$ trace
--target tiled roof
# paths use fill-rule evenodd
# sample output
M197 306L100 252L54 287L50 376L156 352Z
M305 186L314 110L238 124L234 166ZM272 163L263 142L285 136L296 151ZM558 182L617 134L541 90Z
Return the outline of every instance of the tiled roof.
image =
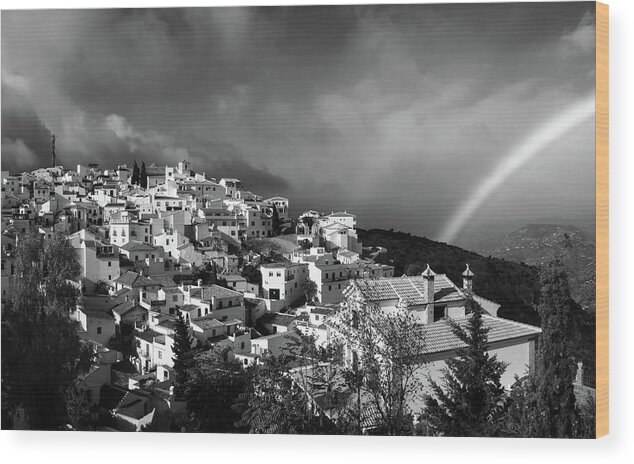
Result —
M208 315L203 317L192 319L190 323L194 324L204 330L215 328L220 328L226 325L218 320L213 316Z
M174 288L178 286L174 281L171 276L167 275L153 275L148 278L154 285L158 285L166 290L169 288Z
M176 322L170 318L159 323L158 325L172 330L176 330Z
M203 301L210 301L212 297L217 298L223 298L242 297L242 293L222 287L218 285L213 284L213 285L200 288L195 288L191 290L190 294L192 298L197 298Z
M293 322L296 318L296 316L288 314L269 312L261 316L258 320L259 323L265 324L267 323L275 325L287 326Z
M119 298L108 296L83 296L82 310L85 314L102 319L113 319L111 310L123 301Z
M322 307L313 307L315 308L311 308L310 312L313 314L325 315L329 315L333 312L332 308Z
M130 300L122 303L113 308L112 307L112 311L122 316L133 310L140 310L145 312L148 310L138 305L134 300Z
M264 268L270 268L274 269L279 268L287 268L292 266L292 263L282 262L278 262L274 263L269 263L263 264L259 267Z
M136 337L144 340L151 343L154 341L154 337L157 337L161 335L157 332L151 329L146 329L145 331L138 333L135 334Z
M343 250L338 252L338 256L350 257L358 256L358 253L347 250Z
M153 251L157 250L157 248L147 243L142 242L134 240L131 240L120 248L127 251Z
M329 215L327 216L330 217L355 217L355 215L345 212L336 212Z
M424 276L416 276L412 277L402 277L374 279L360 279L353 282L365 298L370 301L396 300L402 298L408 301L410 305L420 305L428 303L428 298L426 292L426 286L427 282ZM437 274L434 279L434 302L438 303L462 300L465 297L462 291L457 287L451 281L445 274Z
M262 300L258 299L251 298L245 297L244 300L245 306L248 308L253 308L257 306L261 303Z
M501 318L486 315L482 315L483 326L489 329L488 336L488 342L491 343L538 335L542 330L536 327ZM425 343L424 350L425 354L439 353L456 350L466 345L453 333L452 328L446 320L441 320L434 323L423 326L423 330ZM468 321L469 316L452 319L464 328Z
M115 282L128 287L136 288L148 286L156 285L153 281L142 275L133 271L128 271L122 275L115 280Z

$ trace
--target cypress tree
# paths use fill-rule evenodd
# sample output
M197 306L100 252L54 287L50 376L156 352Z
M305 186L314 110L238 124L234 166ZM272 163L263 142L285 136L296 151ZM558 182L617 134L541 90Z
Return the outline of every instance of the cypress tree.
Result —
M147 189L147 176L145 163L143 160L142 163L140 171L140 178L139 182L141 187L145 189L146 187Z
M442 385L432 382L431 387L434 395L426 395L424 399L425 405L424 418L432 434L447 436L495 436L499 434L500 424L505 412L504 391L500 379L506 368L506 364L487 352L488 328L484 327L482 317L482 308L471 299L467 299L467 309L470 314L465 328L451 319L447 320L453 332L466 346L458 351L457 356L446 361Z
M576 364L573 356L575 335L575 322L582 310L570 295L568 280L562 263L558 258L542 266L540 274L541 291L538 311L541 319L542 333L539 339L535 371L514 388L511 398L512 402L506 422L507 433L511 435L523 437L540 437L559 438L588 437L594 434L591 420L587 420L577 407L574 391L574 381L576 373Z
M185 392L189 377L189 371L194 365L193 355L189 335L188 326L182 313L179 311L176 317L175 324L175 332L173 348L172 349L174 354L173 358L175 375L174 384L174 393L177 400L185 400Z
M139 185L140 175L139 168L137 164L136 160L134 160L133 170L131 180L131 184L135 185Z
M538 310L542 323L542 332L538 347L536 373L537 403L543 422L543 437L572 437L574 426L578 418L575 404L574 383L576 372L576 365L573 353L575 319L581 310L578 304L571 298L567 276L560 260L554 260L543 267L540 276L541 292Z

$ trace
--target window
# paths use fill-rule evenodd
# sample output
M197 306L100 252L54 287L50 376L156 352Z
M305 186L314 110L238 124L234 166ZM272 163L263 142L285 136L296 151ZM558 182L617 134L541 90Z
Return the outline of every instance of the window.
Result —
M218 303L218 308L221 309L223 308L223 303L224 302L220 301Z
M330 291L332 290L332 286L330 284L328 287L329 292Z
M434 306L434 322L438 321L446 316L446 306Z
M158 358L161 359L162 359L162 352L160 351L158 351Z
M245 346L245 342L241 342L241 349L244 350Z
M101 327L97 327L97 334L101 334L102 333L102 329Z
M273 276L273 272L269 272L269 277L272 277Z
M315 320L318 321L319 321L319 315L315 315Z
M108 267L112 267L112 262L110 261L108 261Z
M172 295L172 302L178 302L178 295L176 294L174 295Z

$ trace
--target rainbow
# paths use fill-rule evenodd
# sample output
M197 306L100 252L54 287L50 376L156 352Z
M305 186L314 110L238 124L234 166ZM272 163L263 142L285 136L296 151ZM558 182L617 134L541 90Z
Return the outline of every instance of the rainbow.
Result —
M569 107L545 123L541 125L518 144L503 158L489 175L468 196L444 226L440 235L440 240L448 243L453 242L460 233L465 225L489 197L516 171L552 142L563 136L567 132L595 115L595 95L593 93L579 102Z

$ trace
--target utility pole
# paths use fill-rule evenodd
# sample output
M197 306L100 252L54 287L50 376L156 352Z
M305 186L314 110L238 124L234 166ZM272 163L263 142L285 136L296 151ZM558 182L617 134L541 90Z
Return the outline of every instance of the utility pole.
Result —
M56 158L55 145L55 141L56 139L54 134L52 134L51 137L51 159L52 167L55 167L56 165Z

